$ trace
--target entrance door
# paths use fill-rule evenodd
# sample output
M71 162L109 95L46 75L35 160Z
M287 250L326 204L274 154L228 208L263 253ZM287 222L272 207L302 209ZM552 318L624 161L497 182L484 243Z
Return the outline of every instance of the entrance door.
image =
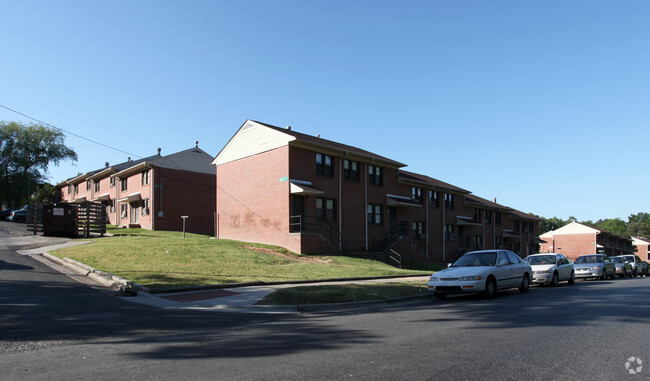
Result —
M139 204L135 203L131 203L130 206L130 224L139 224L139 215L140 217L139 208Z
M292 195L292 208L290 222L290 231L295 232L304 231L305 225L305 196L301 195Z
M395 236L398 232L397 231L397 208L395 207L390 207L388 208L389 218L389 222L390 234Z

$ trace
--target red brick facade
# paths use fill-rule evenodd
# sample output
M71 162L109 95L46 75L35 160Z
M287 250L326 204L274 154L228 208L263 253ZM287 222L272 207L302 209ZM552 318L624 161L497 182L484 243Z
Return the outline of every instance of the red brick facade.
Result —
M472 196L470 192L435 179L401 170L404 164L352 147L248 120L212 163L217 166L218 237L279 245L300 253L353 252L374 252L394 249L406 259L435 262L452 261L471 249L508 248L524 256L536 251L538 219L507 207Z
M576 222L573 222L554 231L547 232L539 237L545 242L540 244L540 252L554 252L562 254L571 260L576 260L580 255L602 253L611 256L632 253L632 240L621 236Z

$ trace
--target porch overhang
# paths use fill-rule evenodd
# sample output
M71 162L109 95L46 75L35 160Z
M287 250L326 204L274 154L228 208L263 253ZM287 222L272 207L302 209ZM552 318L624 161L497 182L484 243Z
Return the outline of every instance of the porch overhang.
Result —
M482 224L474 221L472 217L462 216L458 216L457 215L456 220L457 225L462 226L482 226Z
M386 194L386 205L390 207L421 207L422 205L416 201L415 201L408 197L402 196Z
M516 233L511 230L503 230L502 233L503 237L506 238L521 238L522 236Z
M105 193L91 200L92 201L100 201L98 202L105 201L109 201L110 199L110 195L109 193Z
M538 237L539 238L535 238L535 243L539 244L544 243L548 243L548 242Z
M128 203L136 202L140 201L142 199L141 196L140 192L136 192L138 193L134 193L127 195L129 196L116 200L119 202L130 202Z
M74 199L73 202L75 203L79 203L87 201L87 199L85 195L79 197Z
M321 190L310 185L308 185L302 182L291 180L290 183L290 193L296 195L320 195L325 193Z

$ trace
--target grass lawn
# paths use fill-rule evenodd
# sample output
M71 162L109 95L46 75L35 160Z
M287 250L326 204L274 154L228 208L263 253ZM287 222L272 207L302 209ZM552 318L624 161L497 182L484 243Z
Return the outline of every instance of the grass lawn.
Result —
M341 256L312 256L296 254L278 247L227 240L216 240L204 235L187 234L184 240L181 232L153 231L138 229L108 229L114 236L95 239L93 243L53 251L52 255L71 258L105 272L111 273L153 289L208 285L252 281L282 281L424 273L425 269L411 270L399 269L377 261Z
M291 305L362 301L369 300L378 300L403 296L427 294L427 287L426 282L391 282L389 283L332 285L296 287L279 290L267 296L256 304L279 305Z

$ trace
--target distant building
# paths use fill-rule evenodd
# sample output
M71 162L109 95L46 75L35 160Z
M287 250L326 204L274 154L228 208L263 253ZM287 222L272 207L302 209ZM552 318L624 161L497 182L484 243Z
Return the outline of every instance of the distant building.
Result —
M540 239L546 242L540 244L540 252L556 252L564 255L569 259L574 260L581 255L602 253L611 256L633 253L632 239L620 236L610 232L576 222L572 222L560 228L540 235Z
M393 249L407 259L435 262L452 261L471 249L509 248L523 256L536 252L539 219L535 217L472 195L466 190L430 177L403 170L404 164L359 148L313 136L247 119L213 161L217 171L217 203L218 237L278 245L300 253L317 253L338 252L349 253L382 252Z
M635 254L639 256L642 260L646 261L650 260L650 239L639 237L632 237L632 243L636 249Z
M107 163L104 168L82 174L59 183L57 187L61 190L63 200L69 202L81 202L85 201L100 202L106 205L108 223L125 227L139 227L152 230L182 230L183 223L180 216L188 216L186 227L187 232L214 233L215 193L215 170L210 164L213 157L199 148L197 142L197 146L180 152L164 156L156 155L133 161L132 160L112 166Z

